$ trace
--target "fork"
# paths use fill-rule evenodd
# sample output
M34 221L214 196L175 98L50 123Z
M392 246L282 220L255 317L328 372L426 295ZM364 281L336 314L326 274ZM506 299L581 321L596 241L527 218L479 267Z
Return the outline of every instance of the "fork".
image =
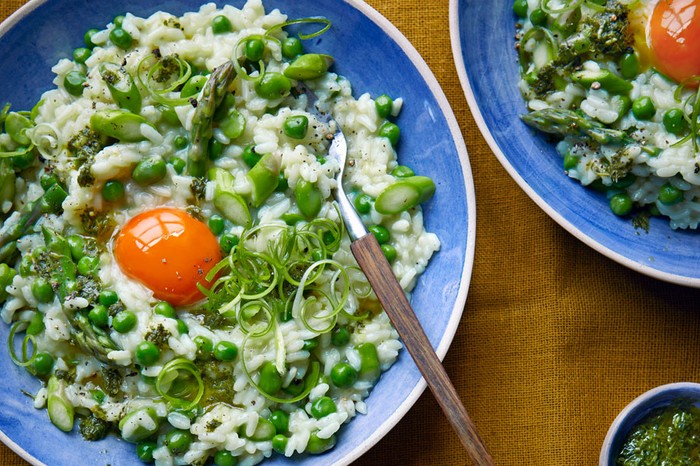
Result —
M486 448L447 374L439 358L435 352L379 244L374 235L370 234L343 189L343 178L347 155L347 142L340 125L336 122L336 129L329 147L328 156L337 161L340 168L335 176L336 186L333 192L339 211L351 240L351 251L396 330L439 404L474 463L479 466L493 465L494 461ZM307 108L316 115L319 120L327 123L333 119L329 113L320 112L316 105L317 98L313 91L300 81L298 85L299 90L307 96Z

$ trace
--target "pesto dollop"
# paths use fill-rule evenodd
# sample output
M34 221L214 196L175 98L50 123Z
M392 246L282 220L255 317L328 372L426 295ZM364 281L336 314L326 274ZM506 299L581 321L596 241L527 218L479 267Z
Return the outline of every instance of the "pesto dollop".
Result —
M621 466L672 465L676 466L695 465L700 464L700 408L694 406L690 400L681 400L668 406L654 410L630 431L616 460L616 465Z

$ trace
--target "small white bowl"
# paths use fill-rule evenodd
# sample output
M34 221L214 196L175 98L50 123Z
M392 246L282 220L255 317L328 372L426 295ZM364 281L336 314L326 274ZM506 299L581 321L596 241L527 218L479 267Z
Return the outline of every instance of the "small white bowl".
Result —
M630 430L654 409L668 405L675 400L680 398L696 400L700 403L700 384L689 382L680 382L663 385L652 389L639 396L626 406L618 415L610 427L602 446L599 461L599 466L614 466L616 458L619 453Z

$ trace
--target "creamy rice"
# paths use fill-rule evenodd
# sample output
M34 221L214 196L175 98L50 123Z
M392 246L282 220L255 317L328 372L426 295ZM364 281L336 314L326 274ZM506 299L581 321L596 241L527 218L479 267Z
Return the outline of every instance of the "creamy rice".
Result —
M87 235L86 212L109 213L113 223L107 237L97 240L98 273L95 280L99 289L116 292L120 306L136 315L134 327L125 332L115 330L112 310L104 332L114 345L100 361L76 341L76 315L85 315L96 306L96 297L74 293L61 299L60 284L53 282L54 297L49 300L38 299L33 289L38 275L33 268L14 277L0 315L19 331L38 317L44 329L32 336L37 352L53 356L51 371L37 374L42 380L57 380L58 390L50 383L39 391L34 401L36 408L51 407L52 396L58 396L80 420L91 414L109 423L110 429L135 442L153 441L152 459L158 465L201 464L221 451L236 457L239 465L255 464L277 452L287 456L332 447L339 429L357 415L367 411L364 401L377 380L361 376L348 387L333 384L333 368L343 362L361 375L364 368L363 344L376 348L377 367L384 372L394 363L402 346L385 313L377 308L373 295L360 292L369 289L351 254L347 235L329 260L347 270L354 288L330 328L310 325L324 318L306 319L296 309L291 320L275 320L272 331L256 339L237 323L220 327L205 324L201 303L177 307L177 319L153 312L158 300L151 289L126 275L115 258L112 239L133 217L158 207L193 208L203 220L217 214L215 182L209 181L200 200L193 199L192 177L169 162L162 180L145 186L130 178L135 166L146 157L187 160L189 149L178 146L177 136L190 137L196 108L188 103L174 107L179 124L165 123L163 106L141 86L142 141L113 141L96 152L89 168L94 181L83 182L69 146L76 135L90 126L94 113L118 108L99 70L101 63L118 63L132 76L139 76L139 65L158 49L160 57L175 55L200 70L211 70L241 55L236 47L240 40L284 23L289 18L278 10L266 12L260 0L250 0L240 9L207 4L178 18L162 11L144 19L126 13L121 26L135 41L126 51L109 40L114 23L91 37L96 46L84 66L66 58L53 66L55 88L45 93L33 119L35 126L27 132L46 162L24 171L16 180L16 195L3 210L8 213L0 234L20 222L19 210L45 195L40 179L51 171L61 179L68 194L59 213L43 215L32 230L19 241L15 268L21 270L23 257L48 247L42 227L64 236ZM258 208L251 208L252 225L271 225L244 246L261 253L288 225L287 215L301 213L293 193L301 181L316 185L324 201L316 217L340 223L332 198L337 162L322 157L337 123L346 134L351 165L347 172L347 188L353 199L364 193L374 199L397 179L391 172L398 165L395 148L377 132L386 118L378 115L373 97L367 92L355 98L349 81L331 71L305 83L319 96L319 107L331 113L336 122L324 123L307 111L306 96L292 94L271 100L257 95L254 81L236 77L232 84L235 108L246 122L243 134L233 140L217 129L212 135L223 147L222 156L208 163L233 175L235 193L246 199L254 188L246 175L250 169L242 155L251 144L259 154L273 154L289 187L272 193ZM441 243L434 234L425 231L420 206L394 215L382 215L373 208L362 217L367 225L382 225L391 235L390 245L397 251L392 267L405 291L409 293ZM183 410L163 397L154 383L169 362L179 358L197 363L208 385L225 377L229 398ZM282 379L282 399L290 386L313 372L313 361L319 363L319 380L298 403L281 403L259 389L264 365L273 361ZM199 343L204 339L214 344L227 341L238 346L238 357L231 362L205 360ZM267 426L273 411L284 411L289 419L282 447L273 448L273 436L259 436L256 429ZM156 329L165 335L157 361L140 365L136 350ZM266 42L266 72L283 72L290 62L283 58L279 39ZM311 130L298 141L280 131L291 114L307 116ZM121 203L106 202L101 193L107 181L123 180L126 195ZM83 92L78 97L65 88L68 73L87 70ZM192 436L183 451L168 443L174 428ZM214 36L212 21L223 14L231 23L234 31ZM336 409L321 416L314 412L314 401L331 398ZM119 385L108 391L105 366L121 374ZM350 329L348 341L333 342L332 327ZM247 228L227 220L226 233L240 237ZM0 142L7 150L16 150L17 144L5 133ZM403 100L395 98L390 119L398 114ZM319 299L315 316L329 314ZM295 225L299 230L311 221L306 218ZM273 35L281 40L287 35L280 29ZM331 282L333 274L329 268L323 281ZM147 437L136 439L142 431L152 432Z

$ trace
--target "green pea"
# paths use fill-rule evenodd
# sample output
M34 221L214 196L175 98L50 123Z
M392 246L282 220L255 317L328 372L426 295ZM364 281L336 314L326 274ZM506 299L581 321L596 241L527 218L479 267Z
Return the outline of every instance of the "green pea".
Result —
M236 235L230 234L223 234L220 239L219 243L221 248L224 253L229 254L233 248L235 246L239 243L239 239Z
M375 107L377 114L380 118L387 118L390 116L393 109L393 99L386 94L382 94L375 99Z
M319 438L317 431L311 433L308 443L307 442L306 452L312 454L320 454L331 449L335 446L336 442L336 436L334 435L326 439Z
M350 340L350 331L345 327L337 327L332 330L331 336L331 343L333 346L340 347L344 346L348 344Z
M136 450L138 458L143 462L150 463L154 461L153 453L158 447L157 443L153 441L142 441L137 444Z
M646 96L642 96L634 100L632 104L632 112L635 118L639 120L647 120L653 117L656 111L655 106L653 102L650 97Z
M288 438L281 434L276 434L272 439L272 446L273 450L280 454L285 454L286 449L288 442Z
M150 341L146 340L138 344L135 350L135 356L137 363L143 366L148 366L152 365L157 362L160 357L160 350L155 344Z
M97 271L99 267L100 262L99 258L85 255L79 260L77 264L77 269L80 274L86 276L90 276L94 275Z
M622 76L626 79L632 79L636 77L639 73L639 60L636 53L632 52L624 54L620 60L619 65L620 72Z
M193 440L193 436L188 430L178 429L173 429L166 434L164 443L173 454L178 455L185 453Z
M528 1L526 0L515 0L513 4L513 12L520 18L525 18L527 17L528 9Z
M54 364L54 359L52 355L46 352L41 352L36 354L32 363L34 369L37 375L43 376L48 375L52 371Z
M386 257L387 261L391 263L395 261L397 257L397 251L395 247L389 244L381 244L380 247L385 257Z
M673 205L679 203L683 198L683 191L677 188L669 183L665 183L660 189L658 195L658 199L662 204L667 205Z
M235 360L238 354L238 348L236 344L228 341L220 341L215 345L213 352L215 359L222 361L231 361Z
M415 174L414 170L407 166L403 165L399 165L391 171L391 175L397 178L406 178L410 177L415 176Z
M143 186L152 185L162 180L166 174L166 164L162 157L158 156L150 156L138 162L132 172L132 177L136 183Z
M378 136L387 138L394 147L399 142L400 135L400 130L398 126L392 122L386 121L380 127L378 131Z
M130 48L133 42L133 38L127 31L120 27L116 27L110 32L109 37L110 41L115 45L120 48L126 50Z
M272 411L269 417L270 422L274 425L275 428L278 433L283 434L288 433L290 416L287 412L280 409Z
M126 333L133 329L136 326L137 320L136 316L133 312L126 310L117 313L113 318L112 322L112 326L115 331L119 333Z
M358 373L354 367L347 363L341 361L332 367L330 377L334 385L341 388L346 388L352 386L357 381Z
M117 27L122 27L125 16L123 15L117 15L113 20L113 24Z
M99 304L108 307L118 302L119 298L116 292L112 290L103 290L99 295L98 300Z
M212 357L213 349L213 342L207 337L199 335L194 338L194 342L197 347L197 357L204 359L209 359Z
M303 53L303 45L300 39L296 37L288 37L282 41L282 54L284 58L288 59L292 59Z
M291 89L291 80L279 72L267 72L255 83L255 91L260 97L271 100L287 96Z
M165 301L161 301L154 306L154 314L161 315L168 318L176 318L176 312L173 306L169 303Z
M106 202L116 202L121 200L124 198L125 192L124 184L119 180L110 180L105 183L102 189L102 196Z
M294 191L298 207L302 214L309 218L313 218L317 216L322 208L323 202L322 194L315 184L305 180L300 180L297 185Z
M353 202L354 206L358 213L363 214L368 214L371 210L373 202L373 198L367 194L363 193L359 193L355 198Z
M221 142L214 138L209 140L208 149L207 153L210 160L216 160L222 157L224 149L224 145Z
M303 139L306 135L308 128L308 117L304 115L293 115L288 117L287 117L283 125L283 131L285 135L293 139Z
M386 243L390 240L391 236L389 230L385 227L381 225L373 225L368 228L369 232L373 234L377 240L380 245Z
M174 138L173 143L174 147L179 150L185 149L189 145L189 141L187 137L183 135L179 135Z
M245 43L245 49L244 54L247 60L253 62L257 62L262 59L265 48L263 41L259 38L249 38Z
M86 31L83 38L86 46L91 49L98 45L93 42L92 38L95 34L99 32L99 30L94 28L91 28Z
M225 220L220 215L214 214L207 221L209 228L216 237L222 234L225 228Z
M183 173L185 168L186 168L186 161L178 157L171 157L168 162L173 168L175 172L179 175Z
M530 19L531 23L535 26L543 26L547 23L548 17L546 12L540 8L535 8L530 14Z
M73 52L73 58L75 62L80 64L84 64L91 55L92 53L91 49L84 47L78 47Z
M618 193L611 197L609 202L610 208L615 215L622 216L629 214L632 210L633 206L633 201L627 193Z
M215 466L235 466L238 464L238 460L230 451L226 450L218 450L215 454L213 459Z
M337 412L337 407L333 399L327 396L322 396L314 401L311 405L311 413L314 418L320 419L333 413Z
M242 158L244 162L251 168L257 164L262 157L262 154L258 154L255 150L255 146L251 145L245 147L242 153Z
M54 300L54 291L51 285L48 281L43 278L39 277L32 283L31 287L32 295L36 298L38 302L43 303L48 303Z
M106 307L98 304L91 309L88 314L88 318L92 324L99 328L104 328L108 326L109 320L109 313Z
M682 110L678 108L671 108L664 113L662 122L667 132L678 135L684 132L687 128L687 123L684 117L684 114Z
M267 361L261 366L258 384L262 391L268 394L273 395L281 389L283 381L282 377L277 370L275 364L269 361Z
M64 78L63 85L67 92L72 95L77 97L82 95L87 78L85 74L79 71L70 71Z
M212 21L212 30L214 34L222 34L234 31L231 21L226 16L222 15L217 15Z

